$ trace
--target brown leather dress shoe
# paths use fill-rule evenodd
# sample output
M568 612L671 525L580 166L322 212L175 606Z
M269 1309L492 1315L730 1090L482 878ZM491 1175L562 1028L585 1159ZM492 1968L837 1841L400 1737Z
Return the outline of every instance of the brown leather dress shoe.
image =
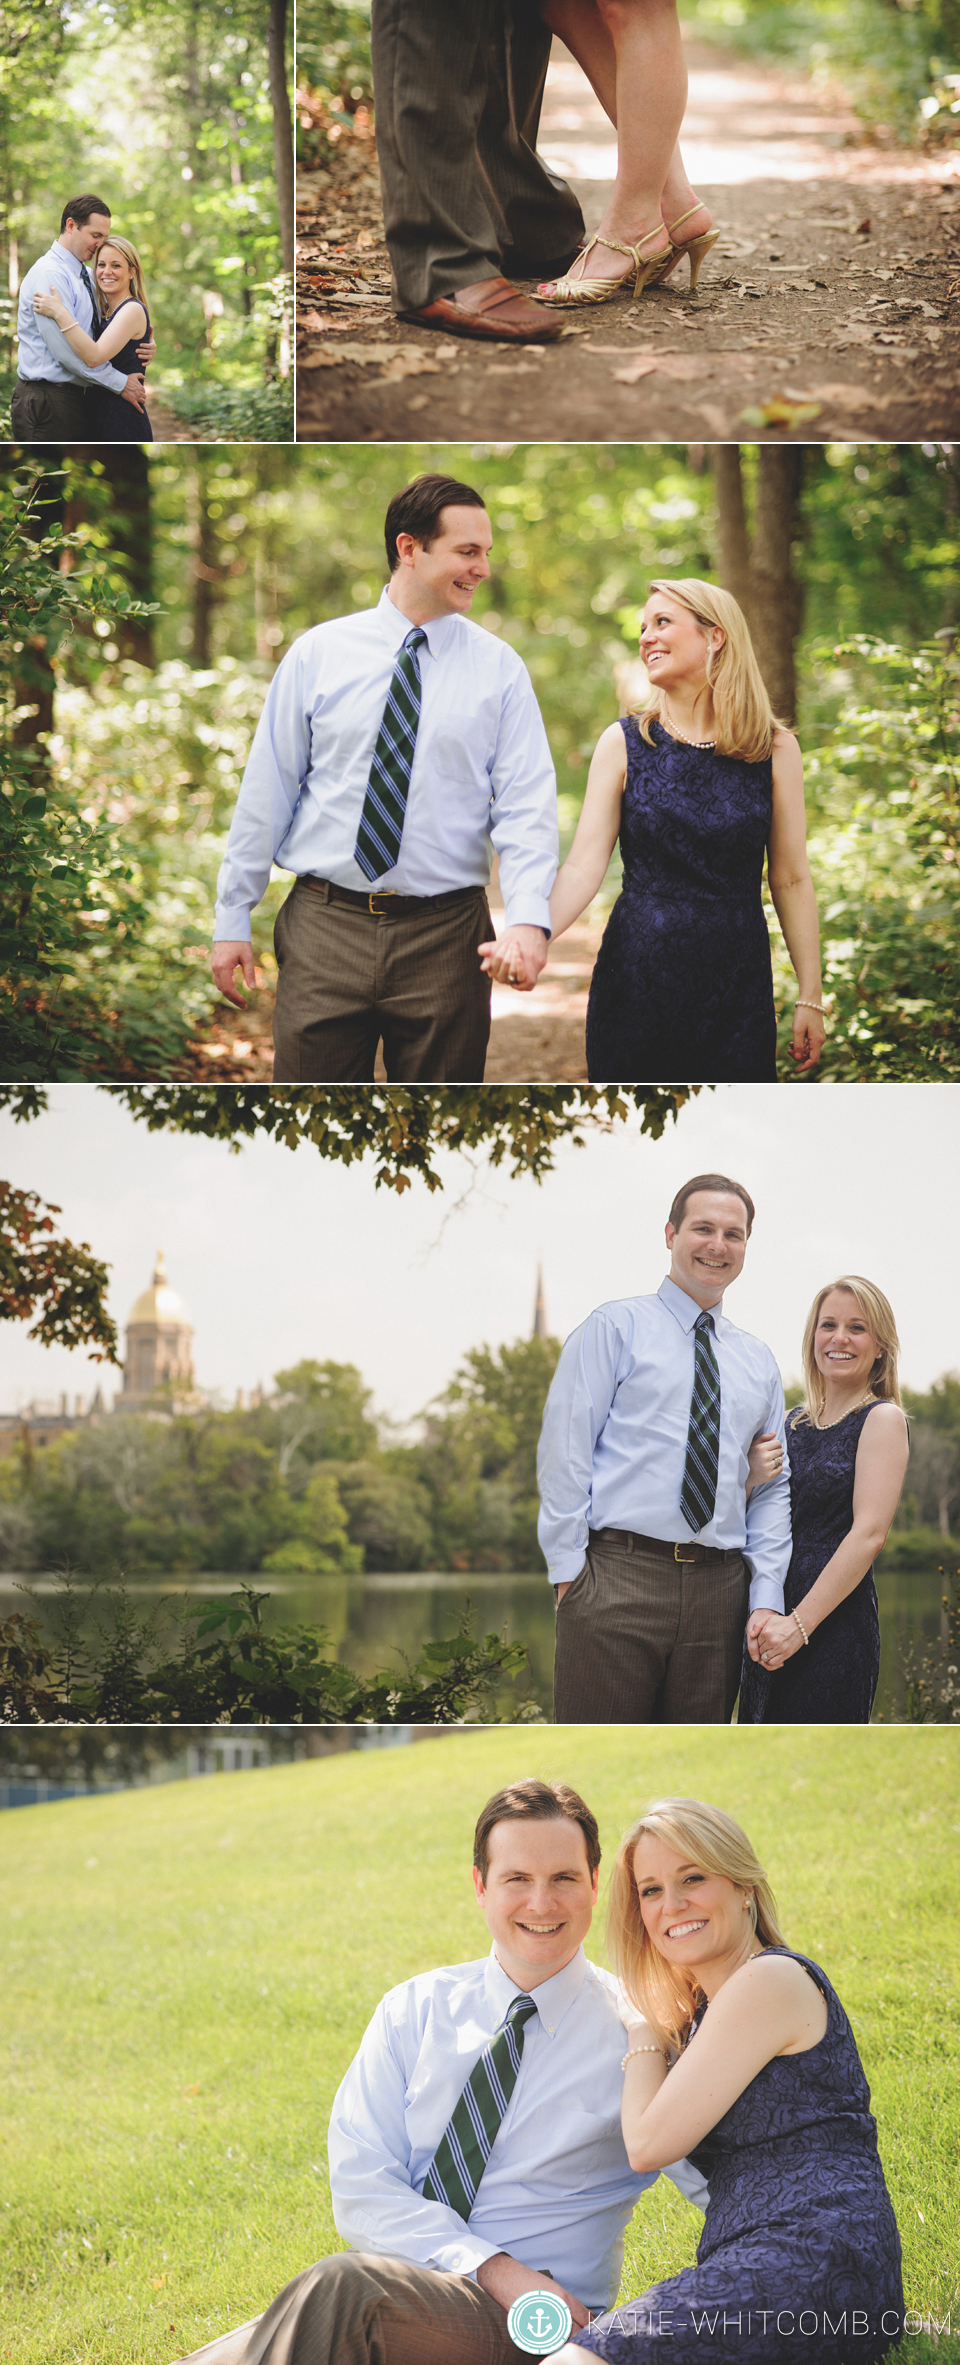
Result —
M397 317L412 323L467 337L522 343L555 341L562 331L562 320L522 294L503 276L470 285L457 295L437 300L417 310L401 312Z

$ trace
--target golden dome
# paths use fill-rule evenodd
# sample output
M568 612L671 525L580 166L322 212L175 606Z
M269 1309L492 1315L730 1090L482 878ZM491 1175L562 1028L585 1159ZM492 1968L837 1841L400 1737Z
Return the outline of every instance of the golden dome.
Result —
M128 1318L128 1324L175 1324L192 1327L192 1319L180 1296L168 1285L163 1251L158 1251L151 1286L138 1297Z

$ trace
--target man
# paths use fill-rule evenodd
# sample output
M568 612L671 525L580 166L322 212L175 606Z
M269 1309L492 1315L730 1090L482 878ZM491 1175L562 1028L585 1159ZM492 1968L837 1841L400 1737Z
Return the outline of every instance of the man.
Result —
M427 474L393 498L384 527L390 580L376 608L320 624L297 640L276 671L251 749L218 883L212 975L230 1001L245 1006L232 981L237 965L252 988L251 910L264 892L274 860L297 876L276 923L275 1081L372 1081L379 1040L390 1080L481 1081L490 1024L490 986L477 957L491 926L485 893L492 844L497 849L506 915L504 950L517 980L533 984L545 961L558 842L555 774L529 675L508 644L468 620L474 593L488 575L492 532L480 494L451 478Z
M770 1349L734 1327L722 1310L724 1293L742 1268L755 1210L743 1186L719 1174L697 1175L676 1195L665 1230L671 1270L656 1294L600 1306L565 1344L546 1405L539 1455L541 1510L538 1532L557 1600L555 1712L557 1722L730 1722L739 1686L746 1616L781 1609L791 1538L783 1389ZM749 1447L760 1434L777 1437L778 1475L746 1498Z
M539 16L537 0L478 0L467 10L451 7L448 0L373 0L371 22L377 137L386 237L392 263L395 306L402 318L464 336L517 342L552 341L562 333L563 319L519 293L510 280L528 275L544 280L567 268L584 234L583 214L570 189L536 157L536 140L552 35Z
M655 2178L629 2168L620 2128L622 2063L627 2041L612 1975L588 1962L582 1949L596 1900L600 1849L597 1822L579 1794L561 1782L524 1779L493 1795L477 1819L473 1884L493 1942L487 1958L415 1976L384 1997L333 2103L329 2139L331 2195L337 2229L353 2247L296 2276L261 2318L197 2351L190 2365L438 2365L504 2365L520 2356L507 2331L507 2311L525 2291L550 2289L564 2296L577 2328L617 2298L625 2226L639 2195ZM698 2206L706 2206L706 2185L684 2160L665 2171Z
M20 288L18 307L18 377L11 403L11 425L16 442L81 442L90 438L89 390L106 387L120 394L138 411L145 407L143 378L119 371L109 361L93 369L80 359L55 321L33 311L33 295L47 293L52 284L68 305L82 328L96 339L102 325L91 274L96 256L110 229L110 210L99 196L88 194L69 200L63 210L59 238L27 272ZM154 355L153 339L136 350L145 361Z

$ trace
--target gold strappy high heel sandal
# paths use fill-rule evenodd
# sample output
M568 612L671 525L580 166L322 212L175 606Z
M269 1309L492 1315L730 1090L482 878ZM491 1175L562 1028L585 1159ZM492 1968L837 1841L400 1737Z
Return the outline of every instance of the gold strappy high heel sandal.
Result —
M539 296L537 300L549 305L572 306L602 302L626 292L636 297L673 254L669 245L663 252L645 261L640 251L648 239L657 235L665 227L660 220L632 246L594 233L586 242L576 260L583 260L596 245L601 244L630 257L635 267L635 278L631 289L629 274L574 279L569 272L556 282L551 296Z
M721 236L721 229L713 228L699 237L673 245L673 233L689 218L701 208L700 200L671 225L666 225L671 244L666 255L655 258L658 269L650 277L651 283L660 284L668 277L682 256L688 256L690 265L690 289L695 291L701 266L705 257Z

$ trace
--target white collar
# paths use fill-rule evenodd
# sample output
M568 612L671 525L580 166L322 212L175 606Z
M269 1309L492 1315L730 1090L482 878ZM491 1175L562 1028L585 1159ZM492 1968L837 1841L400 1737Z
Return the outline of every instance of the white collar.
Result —
M722 1298L713 1308L704 1309L673 1281L671 1276L667 1275L659 1287L658 1296L686 1332L692 1331L703 1310L711 1314L715 1334L719 1339L723 1334Z
M463 620L455 613L431 619L424 626L416 627L390 598L386 587L378 604L377 614L385 628L391 646L397 651L411 631L418 628L424 632L428 654L437 659L451 637L453 629Z
M554 2035L582 1989L587 1976L588 1965L581 1945L570 1961L558 1972L529 1991L530 1999L536 2007L541 2023L548 2035ZM511 2002L518 1992L517 1984L502 1967L492 1945L485 1972L485 1988L490 2001L498 2011L502 2022Z

